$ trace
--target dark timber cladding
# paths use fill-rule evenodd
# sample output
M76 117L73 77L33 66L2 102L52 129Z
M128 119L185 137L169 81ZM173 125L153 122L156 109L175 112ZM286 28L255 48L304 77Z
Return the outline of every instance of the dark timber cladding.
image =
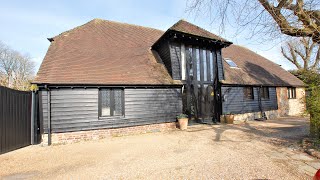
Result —
M172 78L176 80L181 80L181 66L180 68L181 60L181 52L180 48L182 46L178 43L173 43L173 42L169 44L170 48L170 52L172 73Z
M3 87L0 86L0 100L1 98L0 105L0 154L26 146L31 144L31 92L27 92L19 91Z
M171 60L171 51L169 47L169 43L168 41L164 41L158 45L155 49L157 51L170 75L173 76L172 68L171 63L172 65ZM175 72L174 72L175 74L177 73Z
M96 88L73 88L60 88L51 90L51 126L52 132L66 132L84 130L88 130L106 128L114 128L150 124L176 121L176 115L182 113L181 88L124 88L125 116L103 117L99 118L98 111L98 96L99 90ZM47 91L42 91L43 128L46 134L48 125L47 122Z
M259 112L261 111L259 105L259 97L258 88L260 87L254 87L253 90L254 99L250 100L245 98L244 95L243 91L243 87L233 87L223 86L221 89L223 98L224 100L222 104L224 114L230 113L239 114L251 112ZM276 88L274 87L269 87L269 99L261 99L261 105L262 111L273 110L278 110L277 101Z

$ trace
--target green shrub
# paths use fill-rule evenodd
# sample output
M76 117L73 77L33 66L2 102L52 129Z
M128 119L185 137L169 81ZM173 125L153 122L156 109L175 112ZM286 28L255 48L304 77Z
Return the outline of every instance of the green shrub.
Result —
M310 136L316 139L320 139L320 87L318 86L316 86L309 89L311 90L309 97L307 99L307 110L310 114Z
M180 114L176 116L178 118L176 119L188 118L188 115L184 114Z

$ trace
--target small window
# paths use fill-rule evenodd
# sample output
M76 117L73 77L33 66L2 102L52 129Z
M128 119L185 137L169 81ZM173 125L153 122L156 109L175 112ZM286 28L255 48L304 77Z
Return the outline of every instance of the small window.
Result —
M123 89L103 89L99 91L99 117L122 116L124 115L124 96Z
M288 99L296 99L296 88L292 87L288 87Z
M269 88L267 87L261 87L260 90L260 95L262 99L269 99Z
M244 87L244 98L248 100L253 100L254 98L253 87Z
M232 60L228 58L223 59L225 60L230 67L237 68L238 67L233 60Z

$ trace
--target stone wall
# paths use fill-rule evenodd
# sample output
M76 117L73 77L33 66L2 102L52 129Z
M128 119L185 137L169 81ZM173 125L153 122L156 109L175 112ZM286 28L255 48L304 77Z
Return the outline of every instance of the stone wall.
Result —
M283 117L284 116L288 116L289 112L289 107L288 94L287 87L278 87L276 88L277 94L278 110L278 112L279 116Z
M289 108L288 115L291 116L300 116L305 112L306 108L305 99L306 101L305 92L305 88L296 88L296 99L288 99Z
M252 113L236 114L234 116L234 121L244 121L257 119L262 117L261 114L261 112L250 112ZM273 110L269 111L265 111L265 116L266 114L267 119L275 119L279 117L278 110Z
M106 138L108 137L121 136L136 134L141 134L155 132L159 132L171 130L176 129L176 123L174 122L170 122L172 123L167 123L155 124L139 126L111 129L101 129L97 130L81 131L62 133L55 133L51 134L51 142L53 145L58 144L66 144L78 142L82 141L95 140ZM47 145L48 145L48 134L43 134L42 137L42 143L40 144Z

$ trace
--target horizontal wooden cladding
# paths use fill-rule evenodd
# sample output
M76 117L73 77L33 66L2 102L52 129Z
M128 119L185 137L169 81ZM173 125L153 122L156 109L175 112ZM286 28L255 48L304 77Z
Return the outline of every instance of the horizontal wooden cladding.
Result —
M65 132L85 130L90 130L104 128L112 128L132 126L176 121L176 115L182 112L181 88L155 88L141 89L127 88L124 90L125 94L125 116L116 117L100 118L98 116L98 89L91 89L75 88L73 89L55 89L51 90L51 120L52 132ZM42 91L42 110L44 132L47 132L47 120L48 116L47 103L47 91Z
M138 93L133 89L125 89L125 110L126 118L133 119L140 119L144 121L150 120L154 118L168 116L164 118L166 119L175 120L176 115L182 113L182 106L181 89L139 89Z
M224 87L226 86L222 87L222 96L224 101L223 101L222 105L223 109L223 113L233 113L238 114L252 112L259 112L260 108L258 98L258 88L256 87L253 88L254 95L254 99L246 99L244 96L243 91L243 87ZM261 99L261 107L263 111L270 110L274 110L278 109L277 103L276 88L274 87L269 87L269 99Z
M56 129L64 129L66 132L70 126L86 126L90 125L90 121L97 119L98 113L98 89L52 89L51 92L51 118L52 132L56 132ZM47 93L44 91L42 100L43 104L43 113L44 127L45 133L47 130L47 117L48 113L47 108Z

